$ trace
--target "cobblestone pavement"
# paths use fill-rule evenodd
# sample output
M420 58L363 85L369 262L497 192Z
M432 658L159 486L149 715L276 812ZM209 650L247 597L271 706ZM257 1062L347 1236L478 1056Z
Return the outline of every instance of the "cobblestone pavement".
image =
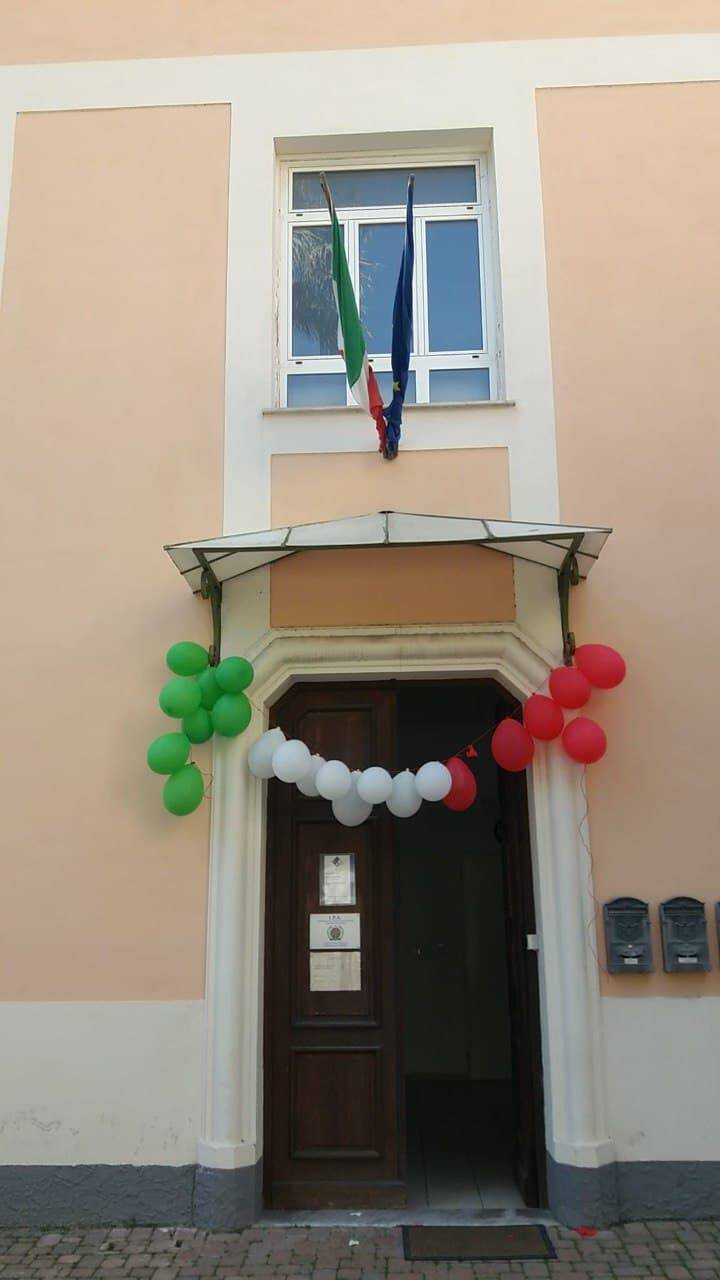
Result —
M227 1280L411 1280L472 1280L476 1277L501 1280L559 1280L574 1277L590 1280L643 1277L667 1280L699 1280L720 1276L720 1220L701 1222L631 1223L584 1238L571 1229L549 1227L558 1254L555 1261L444 1263L405 1262L399 1228L254 1227L238 1233L214 1233L188 1228L125 1227L110 1229L67 1228L53 1232L34 1230L0 1231L0 1280L52 1280L63 1277L106 1280L202 1280L206 1277Z

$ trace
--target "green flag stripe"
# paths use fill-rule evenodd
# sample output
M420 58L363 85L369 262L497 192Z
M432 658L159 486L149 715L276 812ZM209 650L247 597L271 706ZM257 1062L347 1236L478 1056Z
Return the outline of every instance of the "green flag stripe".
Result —
M339 321L348 381L351 387L357 383L362 373L365 350L365 345L356 302L346 257L343 237L333 208L333 234L332 238L333 260L333 278L335 284Z

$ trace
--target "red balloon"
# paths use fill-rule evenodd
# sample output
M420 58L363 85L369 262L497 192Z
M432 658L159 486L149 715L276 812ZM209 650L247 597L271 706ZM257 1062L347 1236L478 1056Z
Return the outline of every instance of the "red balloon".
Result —
M458 812L468 809L475 801L477 794L477 785L474 775L468 766L459 757L455 756L448 759L445 763L452 776L452 785L450 791L444 798L442 802L448 809Z
M574 761L585 764L595 763L603 757L607 748L607 739L604 730L595 721L588 717L577 717L568 723L563 733L562 742L565 751Z
M562 707L570 709L577 709L587 704L592 692L592 686L587 676L576 668L563 666L552 671L549 678L549 689L551 697Z
M491 741L491 752L497 764L506 771L517 772L524 770L531 761L534 754L534 742L527 729L515 719L507 717L498 724Z
M626 664L621 654L609 646L598 644L585 644L577 648L574 656L577 667L588 679L593 686L603 689L614 688L622 682L626 674Z
M526 701L523 712L525 726L531 735L538 740L547 741L557 738L562 732L564 725L564 717L560 706L551 698L538 694L533 694Z

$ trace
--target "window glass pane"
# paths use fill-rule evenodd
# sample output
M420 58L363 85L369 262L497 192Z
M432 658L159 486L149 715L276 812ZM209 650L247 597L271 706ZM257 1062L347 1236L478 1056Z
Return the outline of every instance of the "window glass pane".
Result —
M411 173L415 173L415 201L417 205L452 203L474 203L477 197L475 165L466 165L363 170L325 171L337 208L349 208L405 205L408 181ZM320 186L320 171L293 174L292 208L296 210L325 208L325 203Z
M489 368L469 368L467 369L451 369L435 370L430 372L430 401L447 403L490 400L490 385Z
M332 287L332 260L331 227L293 227L292 250L292 356L337 355L337 314Z
M376 372L376 377L383 401L383 405L388 405L392 398L392 373L388 371L386 372ZM415 372L411 370L409 373L405 399L405 404L416 404L416 377Z
M291 407L317 407L325 405L346 405L346 374L289 374L287 381L287 404Z
M392 318L394 298L404 239L404 224L395 223L360 225L359 230L360 272L360 313L369 354L389 353L391 348Z
M469 220L427 222L426 229L427 275L430 351L461 351L482 349L483 343L481 307L478 227L476 220Z

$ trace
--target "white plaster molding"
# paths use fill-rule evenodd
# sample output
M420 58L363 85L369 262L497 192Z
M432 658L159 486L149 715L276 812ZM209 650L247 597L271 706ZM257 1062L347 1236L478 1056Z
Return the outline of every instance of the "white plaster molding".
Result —
M229 1144L213 1143L199 1140L197 1146L197 1163L207 1168L230 1170L241 1168L251 1167L256 1163L257 1157L255 1144Z
M246 758L251 745L266 727L269 708L295 680L366 679L492 675L519 698L541 685L554 661L518 627L479 626L451 627L360 628L264 633L248 651L256 668L252 698L260 711L246 735L219 745L215 755L208 960L205 1130L201 1139L202 1162L213 1167L234 1167L259 1160L262 1150L262 1060L264 907L265 787L247 769ZM531 822L540 954L547 1139L550 1152L565 1163L591 1167L611 1159L602 1080L598 975L588 923L592 901L588 855L581 838L577 816L583 812L580 770L554 751L539 751L530 778ZM225 604L231 615L240 603L236 597Z

